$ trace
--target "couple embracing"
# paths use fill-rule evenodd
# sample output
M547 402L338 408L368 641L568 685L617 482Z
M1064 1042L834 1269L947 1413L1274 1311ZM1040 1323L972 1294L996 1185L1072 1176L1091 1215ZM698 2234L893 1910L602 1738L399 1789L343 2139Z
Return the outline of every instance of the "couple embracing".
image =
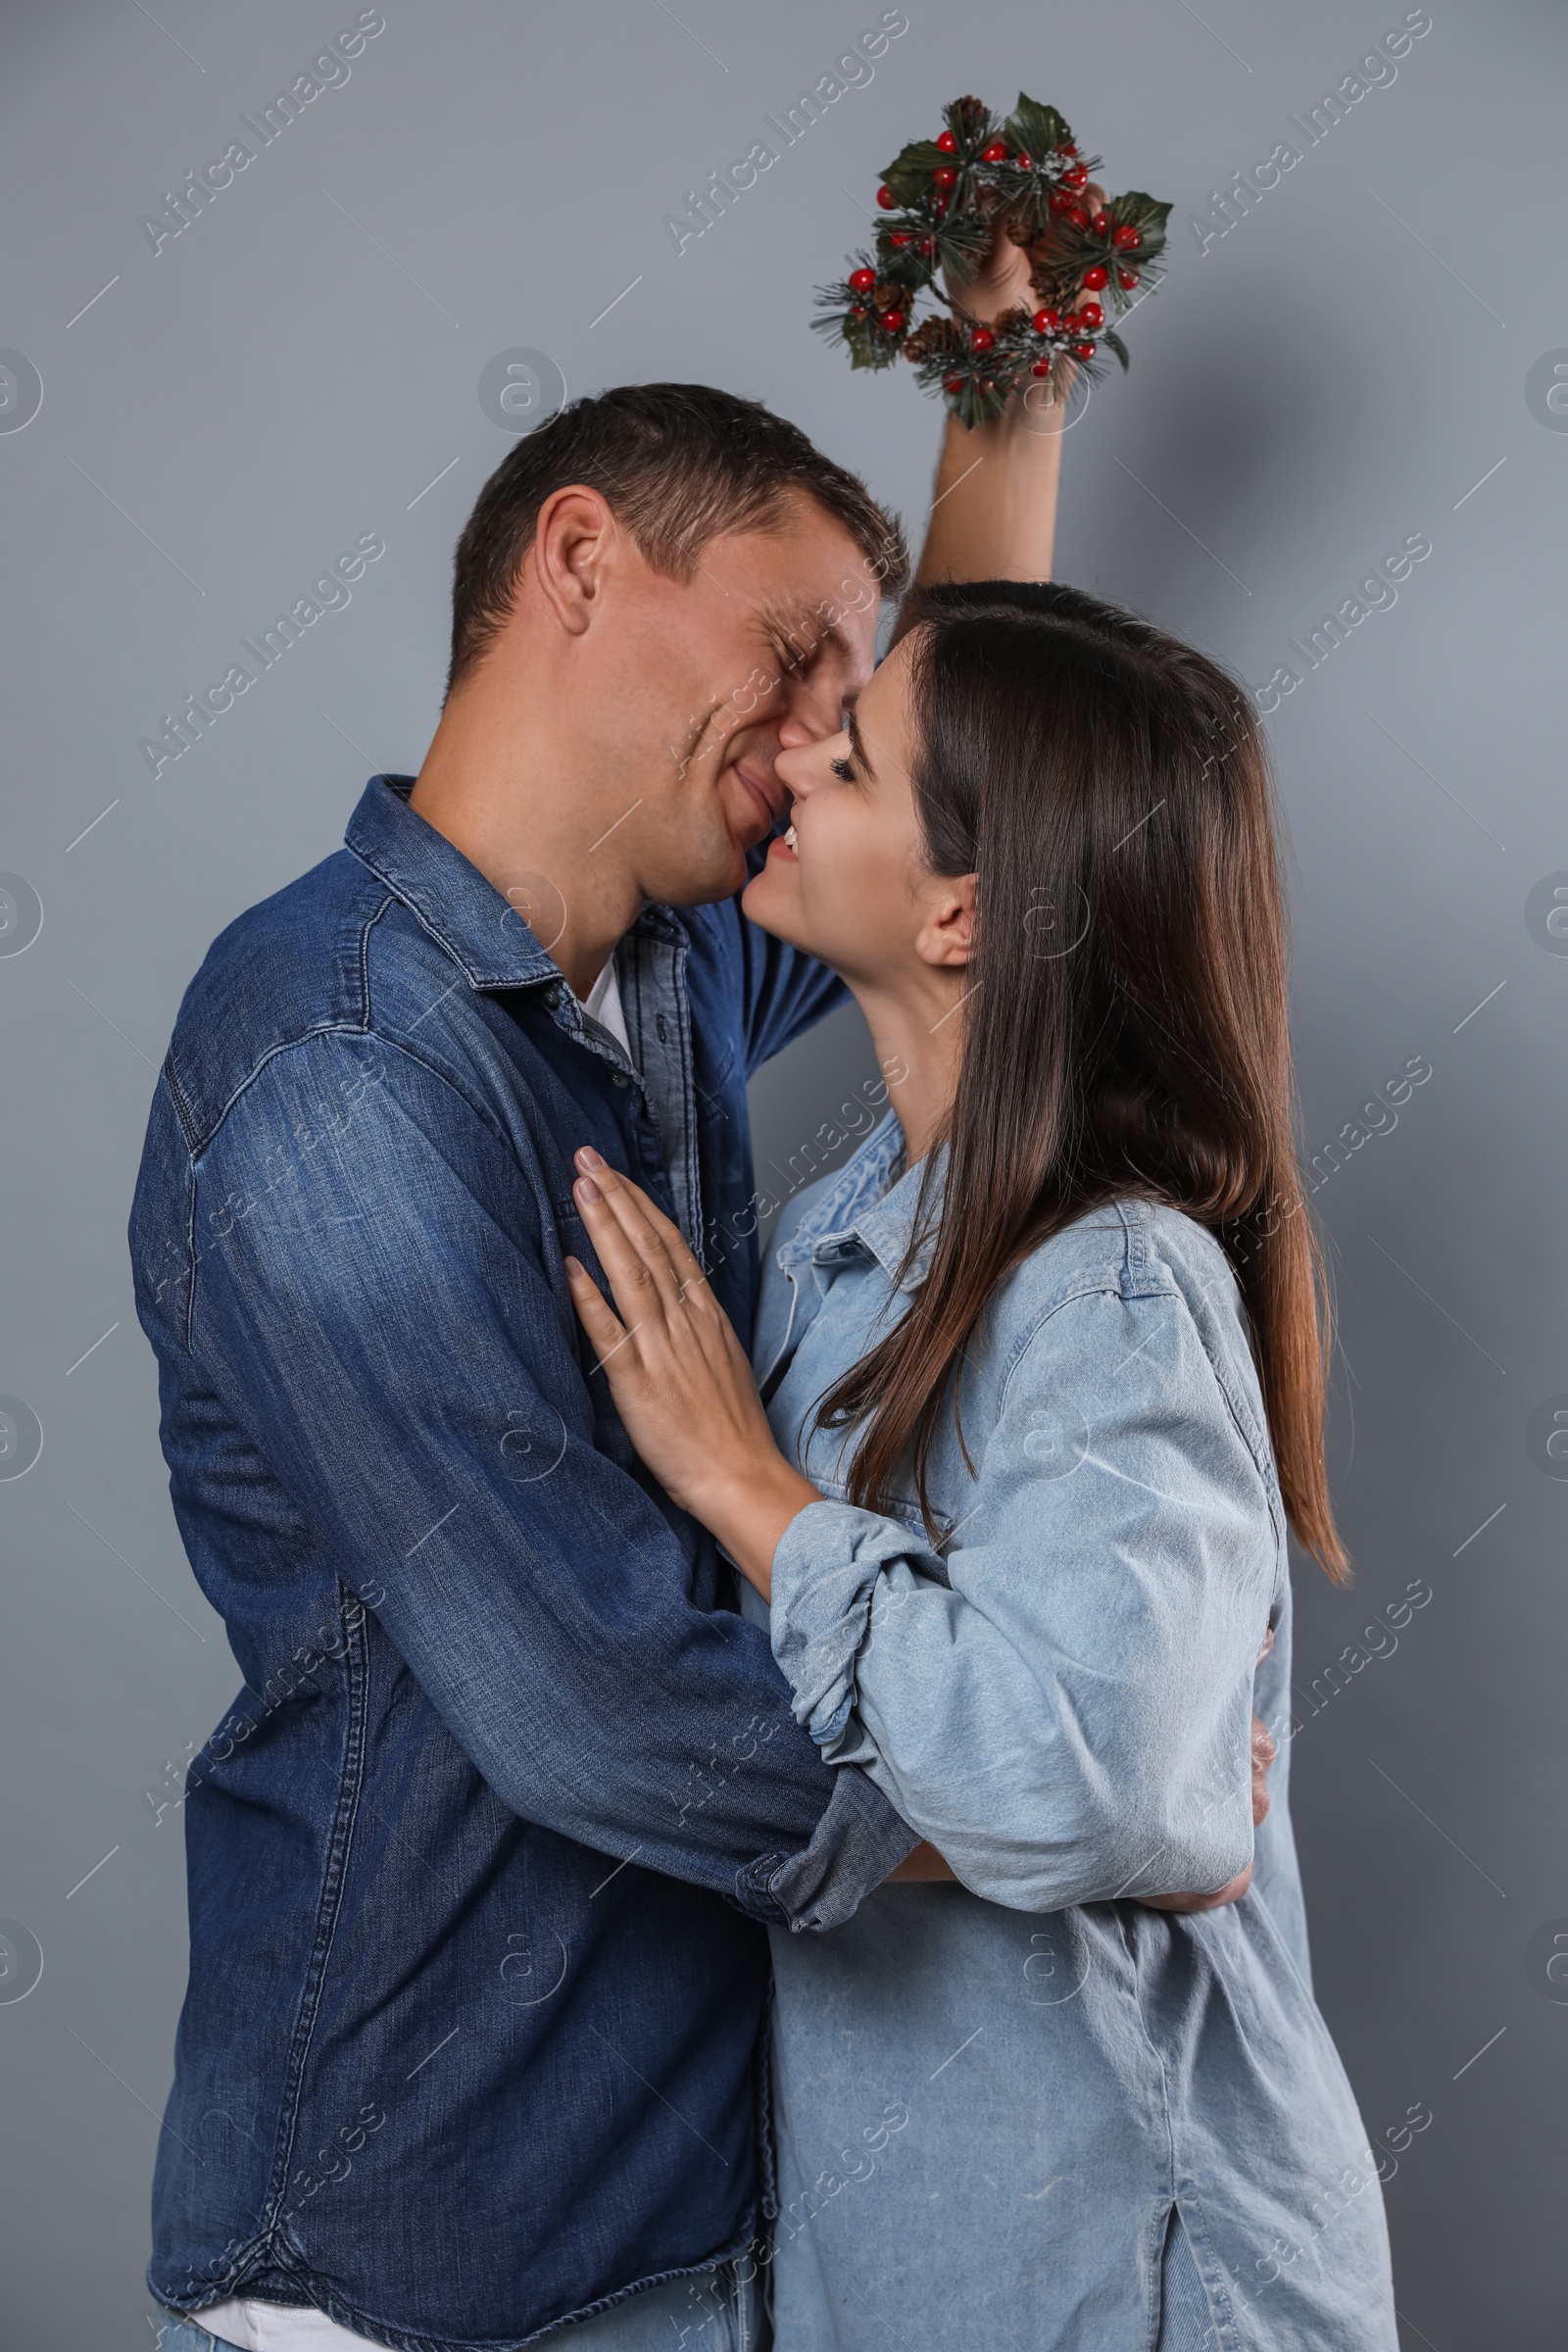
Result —
M860 484L766 410L701 387L653 385L580 401L516 446L486 486L458 548L450 693L420 774L371 779L338 854L227 929L187 993L156 1096L131 1222L140 1314L160 1360L164 1443L181 1535L246 1680L187 1787L191 1972L158 2165L152 2283L168 2352L504 2352L539 2340L598 2352L662 2347L1131 2352L1395 2346L1383 2213L1352 2096L1312 1998L1285 1776L1255 1719L1288 1720L1288 1529L1336 1577L1315 1259L1294 1153L1282 906L1264 753L1247 698L1215 663L1142 620L1048 580L1059 437L1019 416L949 438L919 574L876 667L877 604L906 586L900 532ZM849 988L891 1076L887 1114L847 1162L758 1225L746 1081Z

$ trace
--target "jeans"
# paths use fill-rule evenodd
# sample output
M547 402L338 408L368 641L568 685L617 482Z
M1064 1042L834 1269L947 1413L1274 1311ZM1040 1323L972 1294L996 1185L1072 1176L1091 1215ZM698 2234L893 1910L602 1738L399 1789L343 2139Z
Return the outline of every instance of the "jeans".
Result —
M771 2339L762 2312L755 2265L723 2265L704 2274L679 2278L639 2293L610 2310L539 2340L570 2352L766 2352ZM233 2348L202 2328L200 2321L166 2313L157 2332L156 2352L233 2352ZM753 2274L744 2282L737 2275L741 2266Z

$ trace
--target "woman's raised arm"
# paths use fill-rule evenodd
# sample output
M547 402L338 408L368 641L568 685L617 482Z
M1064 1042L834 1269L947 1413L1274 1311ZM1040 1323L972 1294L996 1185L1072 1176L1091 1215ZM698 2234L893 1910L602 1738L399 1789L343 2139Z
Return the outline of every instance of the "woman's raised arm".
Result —
M916 573L918 583L1003 578L1039 581L1051 578L1065 403L1045 404L1043 385L1038 393L1010 399L1001 419L967 428L950 416L942 440L929 518ZM1009 308L1035 305L1028 251L1001 236L984 268L965 285L951 288L956 305L977 322L989 323ZM1103 202L1103 191L1091 185L1084 201Z

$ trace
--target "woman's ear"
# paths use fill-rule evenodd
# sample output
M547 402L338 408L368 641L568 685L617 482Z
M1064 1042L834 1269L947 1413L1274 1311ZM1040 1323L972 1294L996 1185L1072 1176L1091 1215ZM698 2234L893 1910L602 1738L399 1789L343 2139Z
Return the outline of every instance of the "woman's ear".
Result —
M923 894L924 902L923 919L915 940L915 952L922 961L935 967L959 968L966 965L971 956L976 876L972 873L960 877L932 876Z

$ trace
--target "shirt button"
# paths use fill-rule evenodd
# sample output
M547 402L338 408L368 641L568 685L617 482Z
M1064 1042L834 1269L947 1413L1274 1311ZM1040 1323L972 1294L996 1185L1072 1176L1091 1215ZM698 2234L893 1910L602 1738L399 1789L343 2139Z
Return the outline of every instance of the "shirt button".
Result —
M562 1002L562 990L559 984L553 984L544 991L544 1003L551 1009L559 1008Z
M630 1081L627 1075L623 1072L617 1070L612 1073L612 1084L618 1089L624 1089L628 1087Z

